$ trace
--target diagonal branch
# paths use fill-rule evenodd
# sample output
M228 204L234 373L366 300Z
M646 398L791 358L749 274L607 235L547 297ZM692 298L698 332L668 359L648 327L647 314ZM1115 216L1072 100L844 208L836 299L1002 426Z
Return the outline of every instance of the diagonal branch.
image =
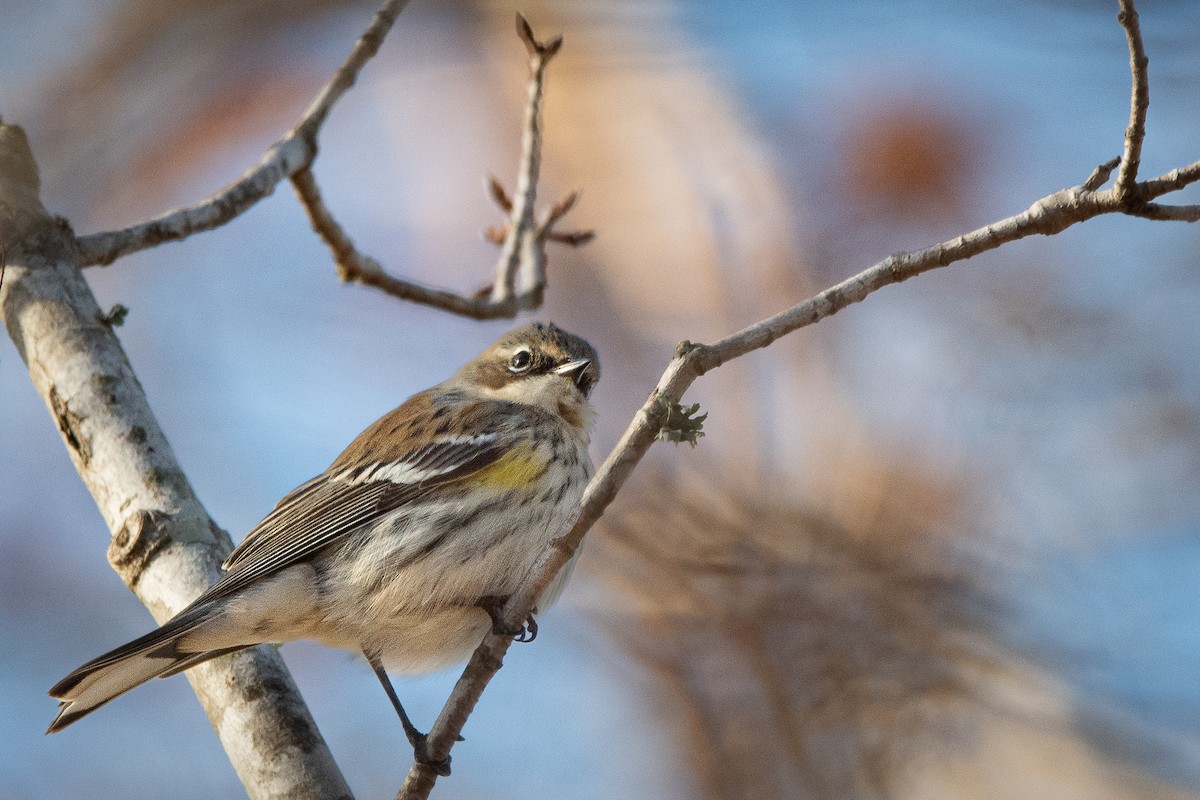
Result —
M354 83L365 64L376 54L384 39L408 0L386 0L345 60L300 119L287 135L268 150L259 163L223 189L192 206L176 210L127 228L78 237L82 266L107 265L122 256L166 242L181 240L194 234L219 227L243 213L260 200L271 194L281 181L310 166L318 151L318 135L333 106Z
M80 270L74 238L66 224L47 213L39 198L37 168L21 128L0 123L0 278L0 317L61 433L73 463L113 536L107 552L111 566L160 622L172 616L219 579L221 563L231 550L230 537L209 517L185 475L151 409L126 354ZM190 669L186 674L249 796L255 800L312 800L351 796L346 783L278 653L272 647L256 647Z
M1119 162L1115 160L1100 165L1078 186L1066 188L1038 200L1021 213L916 252L894 254L863 271L790 308L711 344L681 343L653 391L586 488L579 511L570 528L552 542L523 588L512 596L502 612L503 621L515 628L528 616L538 598L574 553L664 428L669 415L695 380L725 363L765 347L784 336L834 314L884 287L980 254L1034 234L1052 235L1100 215L1118 213L1135 216L1192 221L1200 218L1199 206L1166 206L1146 202L1200 180L1200 161L1141 183L1134 181L1100 192ZM485 688L501 666L511 639L489 633L476 649L428 735L427 747L432 759L445 759ZM1144 63L1133 57L1135 123L1126 138L1126 157L1120 161L1122 175L1136 175L1136 162L1144 132ZM396 800L419 800L428 796L438 777L429 766L414 761ZM1132 0L1121 0L1123 24L1140 51L1140 40Z
M577 517L570 530L554 540L525 587L511 598L502 615L506 622L515 627L527 617L541 593L580 545L584 536L598 520L658 436L671 408L697 378L724 364L770 344L788 334L830 316L882 288L1000 247L1004 244L1036 234L1052 235L1093 217L1115 213L1144 216L1144 206L1119 198L1116 189L1096 193L1082 185L1061 190L1039 200L1021 213L919 251L894 254L850 278L774 316L761 321L712 344L680 343L677 353L615 447L587 487ZM473 655L429 733L426 745L433 760L445 758L490 679L500 668L511 639L488 634ZM427 765L414 762L397 796L398 800L416 800L427 797L438 777ZM1169 175L1136 185L1134 197L1152 195L1164 184L1180 180ZM1200 180L1200 162L1185 168L1190 177L1182 186Z
M344 281L352 281L377 288L398 298L409 300L472 318L483 319L511 314L490 313L498 310L481 299L466 298L452 292L425 287L410 281L395 278L387 274L376 260L359 252L324 204L310 170L306 169L295 174L291 179L313 226L333 252L338 276Z
M489 229L486 237L502 247L492 284L469 297L445 290L433 289L387 274L377 260L359 251L324 203L309 167L293 173L292 182L313 226L333 254L340 279L368 285L402 299L417 302L476 319L513 317L521 310L541 306L546 280L545 242L552 241L578 246L590 240L591 232L558 233L554 228L575 202L577 194L567 196L539 218L535 212L542 144L541 120L546 68L563 43L560 35L544 43L537 40L528 22L518 13L517 30L529 53L530 76L515 197L511 197L495 177L489 178L489 194L508 217L505 226Z
M491 193L508 215L507 225L488 233L502 248L491 285L469 297L389 276L375 259L359 252L322 199L311 168L318 151L318 135L333 106L354 83L361 69L376 53L407 0L386 0L341 66L288 134L268 150L259 163L235 182L196 204L124 229L77 237L82 266L105 265L124 255L219 227L236 217L273 192L278 183L290 177L313 227L333 252L339 278L375 287L394 296L479 320L515 316L520 310L538 307L544 296L547 240L578 247L593 238L592 232L558 232L555 227L577 198L572 193L539 219L534 211L541 156L541 114L547 65L563 44L561 36L539 43L524 16L517 15L517 32L529 52L531 76L515 199L510 198L493 178Z
M837 313L887 285L898 283L929 271L962 261L1031 235L1054 235L1078 223L1106 214L1142 215L1142 204L1121 199L1115 188L1104 192L1091 191L1080 185L1049 194L1018 214L916 252L898 252L855 275L790 308L711 344L681 343L660 381L589 485L581 504L581 511L570 532L557 539L540 563L535 577L507 606L504 617L510 623L524 619L540 594L574 552L585 533L600 516L664 426L672 407L697 378L728 362L769 345L781 337ZM1169 175L1136 185L1138 197L1156 196ZM1184 185L1200 181L1200 161L1186 168L1191 177ZM1174 207L1190 213L1195 206Z
M1116 182L1116 189L1124 200L1132 199L1140 163L1142 146L1145 138L1145 123L1149 102L1148 58L1145 51L1138 15L1132 0L1119 0L1118 20L1125 32L1129 51L1132 86L1130 108L1130 119L1125 133L1124 150Z

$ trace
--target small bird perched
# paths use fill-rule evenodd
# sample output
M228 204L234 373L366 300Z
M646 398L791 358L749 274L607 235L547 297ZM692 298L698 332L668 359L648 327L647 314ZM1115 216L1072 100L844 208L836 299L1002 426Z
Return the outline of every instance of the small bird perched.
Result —
M425 760L424 739L405 714L384 669L413 673L433 671L466 659L490 628L505 634L497 615L505 600L520 587L547 546L572 518L592 470L588 448L593 412L587 399L599 376L599 358L590 343L551 324L533 323L504 335L445 382L416 395L371 425L321 474L286 495L229 556L222 579L160 628L79 667L49 690L61 706L47 733L56 732L149 678L170 676L220 655L263 643L310 639L364 653L389 695L419 760ZM544 609L560 595L574 563L567 565L539 599L538 608ZM537 635L532 614L519 638Z

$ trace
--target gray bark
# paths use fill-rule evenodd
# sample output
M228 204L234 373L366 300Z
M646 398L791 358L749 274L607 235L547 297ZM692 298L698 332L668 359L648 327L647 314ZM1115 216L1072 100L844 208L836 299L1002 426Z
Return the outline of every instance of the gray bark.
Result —
M75 466L113 534L108 557L114 569L160 622L172 616L217 579L221 563L232 547L229 536L210 519L179 466L121 346L81 273L79 244L65 221L48 216L39 199L37 169L21 128L0 123L0 253L6 263L0 295L0 315L60 431ZM276 650L268 646L211 661L186 673L250 798L348 798L352 795ZM58 676L46 675L48 687Z

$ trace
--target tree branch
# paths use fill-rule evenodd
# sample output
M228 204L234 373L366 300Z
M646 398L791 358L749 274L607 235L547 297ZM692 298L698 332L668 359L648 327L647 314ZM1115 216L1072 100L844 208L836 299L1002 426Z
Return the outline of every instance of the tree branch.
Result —
M559 233L553 229L575 202L575 193L558 202L540 220L534 215L542 145L541 113L547 65L563 44L560 36L545 43L538 42L524 17L517 14L517 32L529 52L530 76L515 200L510 197L496 178L490 178L489 192L509 218L505 226L488 230L488 238L502 247L492 284L470 297L444 290L428 288L387 274L376 259L359 252L323 201L310 168L306 167L292 174L292 182L315 230L333 253L338 276L343 280L371 286L399 298L417 302L476 319L513 318L520 310L540 307L544 296L546 259L545 244L548 240L578 246L591 239L591 232Z
M1142 183L1142 194L1145 199L1153 199L1182 188L1200 179L1200 160L1184 167L1178 168L1158 178L1150 179Z
M1139 207L1128 211L1129 215L1155 220L1193 222L1200 221L1200 205L1170 205L1154 203L1145 203Z
M108 554L112 567L161 623L175 614L220 577L220 565L231 548L230 538L205 513L150 409L132 367L82 275L75 237L66 223L48 216L38 197L38 171L21 128L0 123L0 252L5 254L0 291L0 313L38 391L59 428L71 458L113 535ZM213 660L186 673L247 792L253 798L349 798L349 790L278 653L268 646Z
M1124 150L1115 186L1123 200L1130 201L1134 196L1135 184L1140 166L1141 152L1145 136L1145 122L1149 103L1148 58L1145 51L1139 23L1139 17L1132 0L1119 0L1119 10L1117 18L1125 33L1128 44L1132 85L1130 107L1130 118L1125 135Z
M1097 167L1082 184L1047 195L1018 214L916 252L894 254L859 273L790 308L711 344L681 343L656 386L585 490L578 515L568 530L553 541L524 587L510 598L501 616L513 628L525 620L536 600L571 557L659 435L670 412L697 378L736 358L765 347L784 336L834 314L882 288L1035 234L1052 235L1100 215L1116 213L1160 219L1195 220L1200 207L1187 206L1169 207L1145 202L1200 180L1200 161L1150 180L1099 192L1118 163L1113 160ZM476 650L429 733L426 747L433 759L445 759L490 679L501 667L511 639L488 634ZM1126 137L1126 156L1120 161L1121 174L1136 176L1136 162L1144 132L1144 62L1144 52L1140 60L1133 56L1135 121ZM417 800L428 797L438 777L428 766L414 761L396 800ZM1120 0L1127 33L1140 51L1140 37L1131 0Z
M545 69L562 46L562 36L557 36L545 43L537 41L527 20L519 12L516 16L516 31L526 47L529 58L530 78L522 140L522 149L515 193L508 204L509 218L507 235L502 246L490 295L493 303L514 303L523 308L533 308L541 304L545 282L545 259L543 230L535 218L536 191L541 161L541 110L544 93Z
M333 106L354 83L363 66L375 55L407 0L386 0L345 60L300 119L284 138L271 147L260 162L228 186L193 206L169 212L161 216L124 229L78 237L81 266L107 265L122 256L166 242L181 240L193 234L217 228L243 213L260 200L268 196L281 181L310 166L318 151L318 134Z

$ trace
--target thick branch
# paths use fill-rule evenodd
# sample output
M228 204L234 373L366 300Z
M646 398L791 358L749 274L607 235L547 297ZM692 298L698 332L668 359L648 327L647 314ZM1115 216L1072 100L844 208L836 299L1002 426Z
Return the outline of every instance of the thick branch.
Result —
M5 252L4 279L0 294L0 315L60 430L74 464L113 534L108 556L113 567L161 623L175 614L215 581L231 545L228 535L213 523L194 494L150 408L118 340L104 318L80 270L76 240L66 224L47 215L38 198L37 171L21 128L0 124L0 251ZM277 652L267 646L212 661L186 673L251 798L347 798L351 794Z
M591 232L559 233L553 229L575 202L574 193L555 205L539 220L534 213L542 144L541 115L546 66L561 46L561 36L544 43L538 42L525 18L517 14L517 29L530 57L530 80L515 201L493 177L489 185L491 194L508 216L507 225L489 231L489 237L502 247L491 286L469 297L448 291L430 288L387 274L377 260L359 251L322 199L310 167L294 172L292 181L314 229L333 253L339 278L371 286L402 299L417 302L476 319L511 318L521 310L541 306L545 289L546 240L578 246L591 239Z
M309 167L317 153L319 131L333 106L354 83L363 66L375 55L407 0L386 0L350 53L298 122L284 138L269 149L261 161L230 185L193 206L169 212L159 217L124 229L78 237L81 266L110 264L121 256L218 227L243 213L260 200L271 194L281 181Z
M1140 166L1141 152L1145 136L1145 122L1149 104L1148 61L1140 28L1138 15L1132 0L1119 0L1118 20L1125 32L1129 53L1132 85L1130 107L1130 118L1125 135L1123 154L1115 186L1120 196L1127 202L1134 197L1135 184Z

